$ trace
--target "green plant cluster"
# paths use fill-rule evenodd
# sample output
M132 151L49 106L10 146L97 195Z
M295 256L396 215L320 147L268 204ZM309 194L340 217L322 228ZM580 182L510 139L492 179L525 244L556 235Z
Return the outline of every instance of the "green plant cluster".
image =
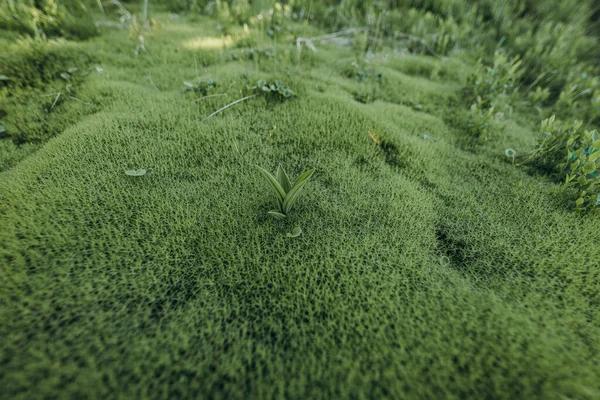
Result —
M0 29L11 30L34 36L64 36L79 39L87 39L94 36L98 33L95 25L87 9L85 0L0 0Z
M554 108L563 115L567 115L580 118L593 124L600 123L600 77L586 70L582 66L578 66L570 71L566 80L565 85L559 96Z
M467 131L471 137L477 137L480 142L483 142L489 140L497 134L505 130L507 125L505 114L501 112L497 112L495 106L487 106L480 99L471 105L469 112L469 117L467 127Z
M537 137L536 148L522 163L532 164L557 175L564 180L564 188L573 189L577 195L575 203L578 210L582 211L597 208L600 204L600 134L595 130L582 130L582 121L575 121L571 127L560 124L554 116L542 121L540 130Z
M192 82L188 81L184 81L184 85L185 87L184 92L192 92L199 95L203 96L207 96L212 90L216 88L217 85L215 79L211 78L202 77Z
M505 51L497 50L494 55L493 65L487 66L480 61L476 70L472 76L468 80L467 92L471 99L478 99L484 105L491 107L498 101L500 97L514 97L517 91L519 82L524 72L521 61L518 56L513 58L508 57Z
M290 98L294 95L294 91L291 89L280 80L269 81L262 79L257 81L256 85L247 86L247 90L254 93L258 95L265 96L270 99L284 100Z

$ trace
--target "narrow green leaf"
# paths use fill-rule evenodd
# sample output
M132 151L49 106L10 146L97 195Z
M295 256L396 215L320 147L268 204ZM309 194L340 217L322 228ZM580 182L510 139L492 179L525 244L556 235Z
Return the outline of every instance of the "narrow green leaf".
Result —
M285 198L286 194L284 190L278 182L276 178L271 174L267 171L262 168L257 166L259 170L268 181L269 182L272 189L277 198L280 203L283 203Z
M314 170L310 170L301 175L298 179L297 182L292 189L286 196L284 200L283 206L283 210L285 214L289 213L294 203L295 202L300 191L308 181L310 177L314 172Z
M284 190L286 194L290 191L292 187L291 183L287 174L281 165L280 165L277 170L277 178L280 184Z
M279 220L285 218L286 216L286 215L279 212L275 210L270 210L272 211L268 211L268 215L269 214L275 218Z
M307 171L300 175L295 182L294 185L295 186L304 181L305 180L309 179L313 174L315 172L315 168L311 170Z

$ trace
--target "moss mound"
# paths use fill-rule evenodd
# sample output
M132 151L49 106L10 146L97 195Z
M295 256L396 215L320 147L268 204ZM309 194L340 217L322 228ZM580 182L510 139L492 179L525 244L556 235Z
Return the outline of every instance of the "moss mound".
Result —
M264 41L262 49L273 48L261 58L248 58L218 35L211 19L168 19L147 40L148 52L133 57L136 41L113 29L86 44L105 73L88 77L77 97L86 102L98 98L103 105L0 175L0 337L0 385L8 398L498 398L598 398L600 394L600 318L599 217L574 214L552 181L531 175L505 161L504 150L509 144L519 150L531 144L536 132L516 116L504 137L472 151L453 121L460 108L455 102L470 66L459 61L396 54L376 62L382 83L345 78L342 73L353 58L350 51L334 46L304 53L298 65L293 46ZM281 162L293 177L312 167L317 170L287 221L275 221L266 215L275 202L255 165L274 171ZM274 102L258 97L246 100L205 121L206 116L238 98L259 79L281 79L298 93L290 101ZM217 86L201 100L184 91L183 81L212 77ZM142 168L151 171L142 177L127 176L124 170ZM355 93L373 95L368 103L355 101ZM304 231L298 238L285 237L297 225ZM377 133L381 144L373 142L367 130Z

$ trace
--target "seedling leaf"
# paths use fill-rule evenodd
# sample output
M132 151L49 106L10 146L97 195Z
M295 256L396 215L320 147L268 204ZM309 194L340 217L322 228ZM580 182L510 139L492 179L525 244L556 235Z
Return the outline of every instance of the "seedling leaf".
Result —
M274 210L268 211L269 212L267 213L271 215L275 218L279 220L279 219L283 219L287 216L285 214L279 213L281 212Z
M280 184L284 190L286 194L290 191L292 187L291 183L287 174L281 165L278 167L277 174L277 178Z
M283 203L286 196L286 193L275 177L267 171L262 168L257 166L257 167L261 173L267 179L270 184L270 185L280 204Z
M297 179L296 183L290 192L286 196L283 203L283 210L285 214L289 213L300 191L315 171L314 169L308 171L303 174Z

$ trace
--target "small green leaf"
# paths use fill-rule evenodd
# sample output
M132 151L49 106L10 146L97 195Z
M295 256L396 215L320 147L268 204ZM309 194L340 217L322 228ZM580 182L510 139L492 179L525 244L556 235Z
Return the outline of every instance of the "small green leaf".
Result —
M293 232L289 232L285 235L289 238L294 238L300 236L301 232L302 234L302 230L301 228L297 226L291 231Z
M291 183L287 174L281 165L280 165L277 170L277 178L280 184L284 190L286 194L290 191L292 187Z
M295 182L294 185L295 186L308 179L312 176L315 171L315 169L314 169L307 171L300 175Z
M72 67L70 68L66 71L70 74L72 74L78 70L78 68L76 67Z
M142 176L146 174L147 172L147 170L143 169L140 169L136 170L126 170L125 173L126 175L131 176Z
M596 166L594 162L593 161L589 161L587 162L586 162L582 169L582 170L585 174L589 174L595 171L596 170Z
M278 220L283 219L287 216L286 215L276 210L270 210L272 211L268 211L268 215L269 214Z
M600 151L593 153L589 156L588 160L591 161L595 161L600 158Z
M581 197L577 199L576 202L577 207L581 207L582 206L584 202L584 198L582 197Z
M0 81L8 81L9 79L9 77L5 75L0 75Z
M308 171L304 173L297 179L296 183L292 189L285 197L283 204L283 210L285 214L289 213L294 203L295 202L300 191L315 171L314 169Z
M259 170L268 181L270 185L280 204L283 204L286 194L286 193L275 177L272 175L267 171L262 168L257 166Z
M1 124L0 125L0 133L2 133L6 132L6 128Z
M61 72L60 77L66 80L69 80L71 76L69 75L71 74L66 73L62 73Z

